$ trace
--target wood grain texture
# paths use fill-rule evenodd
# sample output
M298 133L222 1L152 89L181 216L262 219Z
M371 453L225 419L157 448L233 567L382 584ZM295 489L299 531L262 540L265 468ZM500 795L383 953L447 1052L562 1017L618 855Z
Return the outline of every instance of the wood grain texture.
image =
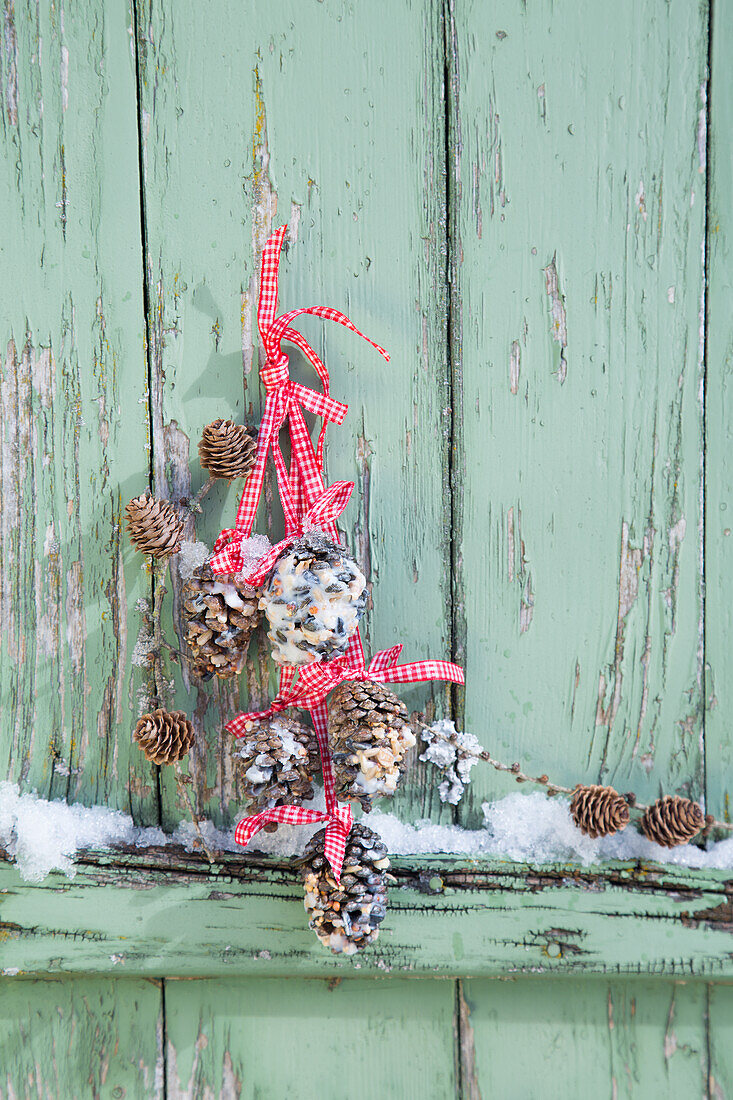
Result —
M733 545L731 512L733 505L733 328L731 324L733 285L733 219L730 200L733 189L733 144L730 137L733 126L733 79L729 66L730 44L733 39L733 12L730 5L720 3L713 7L711 64L712 68L709 141L710 151L709 227L706 407L707 411L705 567L706 573L706 620L705 649L707 680L706 748L708 809L729 821L733 758L729 704L733 672L733 660L730 640L733 633L733 620L730 587L733 570Z
M0 98L0 191L3 292L0 296L0 698L0 773L54 798L79 799L131 809L140 820L157 820L154 776L130 741L135 690L130 659L135 637L127 614L149 585L122 532L122 507L147 467L147 421L140 250L134 67L125 5L85 7L5 1L3 8L3 63Z
M558 980L552 982L471 980L461 983L466 1004L465 1023L472 1035L464 1059L464 1079L464 1095L469 1098L499 1096L545 1097L549 1100L582 1100L590 1095L621 1100L651 1097L660 1098L707 1097L708 1060L707 1039L708 988L704 983L576 981ZM722 999L727 1000L731 990L721 987Z
M371 1100L374 1096L397 1097L403 1100L442 1100L455 1095L452 1022L454 994L451 982L393 980L387 981L320 981L247 979L166 983L167 1057L168 1096L176 1099L212 1097L266 1098L319 1096L325 1100Z
M493 5L457 0L450 3L456 215L452 240L455 372L462 419L461 510L454 536L460 543L457 612L467 670L466 723L499 757L521 760L566 782L597 778L653 797L661 790L703 794L701 518L703 424L701 318L705 221L705 147L706 11L698 4L625 3L579 12L576 4ZM476 820L479 800L508 786L493 776L475 780L463 817Z
M194 450L202 425L220 415L256 422L261 405L255 314L259 253L275 225L290 222L288 251L282 266L280 309L321 302L340 307L393 354L389 366L353 335L305 317L301 328L328 363L334 395L351 405L345 428L331 429L327 452L328 479L353 478L358 488L345 520L348 542L371 577L374 607L365 620L365 642L373 650L404 641L408 658L445 654L449 647L449 552L445 527L448 405L445 324L442 50L439 7L435 2L359 5L333 0L307 8L288 0L268 5L217 4L215 11L169 3L139 4L138 27L155 473L158 491L185 497L202 479ZM267 682L261 648L238 692L220 685L198 691L182 683L177 701L206 733L191 761L199 803L218 820L231 820L239 805L230 742L221 725L250 697L256 705L265 699ZM237 494L217 489L199 533L209 541L233 519ZM418 768L397 803L407 815L422 814L437 801ZM446 696L444 686L408 688L404 695L410 708ZM312 386L316 377L296 350L291 359L291 375ZM270 534L279 533L277 510L270 498L263 521ZM168 789L164 809L166 822L181 816Z
M54 875L42 886L20 882L14 868L0 863L0 969L12 968L28 974L110 972L122 975L224 976L423 975L604 975L733 978L731 874L622 864L582 872L570 866L536 868L506 862L458 861L451 857L396 860L388 916L375 947L352 959L326 954L306 924L300 878L289 864L227 858L211 872L199 858L131 855L85 862L73 883Z
M163 1064L161 998L160 982L116 980L108 978L84 978L76 980L22 980L0 979L0 1100L29 1100L38 1096L55 1100L144 1098L163 1098Z

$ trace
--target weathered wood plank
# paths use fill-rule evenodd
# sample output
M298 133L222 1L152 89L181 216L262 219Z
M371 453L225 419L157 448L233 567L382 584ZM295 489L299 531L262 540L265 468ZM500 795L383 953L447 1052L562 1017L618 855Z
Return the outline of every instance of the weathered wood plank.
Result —
M708 248L709 277L707 331L706 424L707 453L705 475L706 526L705 531L706 618L705 649L707 680L706 748L708 809L729 819L733 757L730 714L733 655L730 640L733 634L733 617L729 586L733 572L733 519L733 328L731 324L731 299L733 292L733 218L729 201L733 188L733 146L730 139L733 126L733 78L729 61L733 30L733 12L730 5L718 4L713 7L710 136L710 179Z
M454 351L458 356L454 407L462 420L464 477L456 484L459 560L457 613L467 668L466 722L499 755L525 761L567 782L598 777L648 796L663 790L702 795L702 624L701 557L702 351L700 338L705 212L704 140L707 21L705 5L625 1L612 7L579 10L572 2L497 6L454 0L452 10L453 137L457 145L454 234ZM475 819L480 800L507 784L493 776L474 781L464 814Z
M371 1100L376 1096L392 1096L407 1100L447 1100L455 1091L452 1022L454 991L451 982L393 980L340 982L338 978L326 981L271 980L261 979L166 983L166 1015L168 1096L178 1099L205 1097L294 1097L317 1096L325 1100Z
M150 584L126 546L122 530L122 507L147 468L147 421L140 246L134 63L130 50L130 23L126 5L64 6L6 0L3 19L4 50L0 98L0 245L4 278L0 306L0 698L0 773L48 795L130 808L140 820L157 819L154 779L144 760L129 748L134 691L130 670L134 633L128 634L128 610Z
M429 858L396 861L397 884L391 889L389 914L375 948L352 960L326 955L306 925L300 880L291 867L254 860L227 859L212 872L198 859L151 856L86 863L72 884L56 876L40 887L21 882L11 866L0 864L0 970L9 967L31 974L111 971L124 975L249 976L404 974L450 975L573 974L725 978L733 976L733 924L730 873L623 865L580 872L577 867L531 868L516 864Z
M593 1095L621 1100L648 1097L707 1097L707 1010L708 988L704 983L656 982L557 981L541 983L529 980L510 982L477 980L463 982L463 1084L465 1097L518 1096L576 1100Z
M117 980L106 978L84 978L75 980L0 980L0 1100L44 1097L68 1100L78 1097L138 1097L163 1098L163 1068L161 994L160 982Z
M408 657L445 653L449 646L449 562L446 532L447 371L445 345L443 72L440 4L405 1L361 7L334 0L307 8L290 0L264 5L185 6L141 2L138 23L155 463L157 490L183 496L201 483L195 444L203 425L220 414L256 421L261 401L255 316L259 252L271 228L288 220L291 243L283 266L281 309L322 301L346 309L359 327L386 346L393 356L389 367L351 333L305 318L302 327L329 365L334 395L351 403L346 428L331 430L327 459L329 478L354 478L358 488L346 518L346 534L362 565L372 574L374 608L365 621L365 640L373 650L404 640ZM199 801L215 819L231 819L239 806L229 739L220 728L248 695L220 685L197 691L183 683L177 699L205 732L191 762ZM218 489L200 531L208 541L233 518L237 495ZM399 802L408 815L424 813L436 799L432 782L426 791L419 767ZM316 378L296 351L291 360L293 375L311 386ZM404 692L409 706L423 705L432 691L415 685ZM254 702L264 698L256 665L246 678ZM164 811L167 822L181 815L169 790ZM435 697L447 697L443 685L435 686Z
M726 1100L733 1095L733 986L717 983L709 985L708 996L709 1038L709 1063L708 1094L711 1100Z

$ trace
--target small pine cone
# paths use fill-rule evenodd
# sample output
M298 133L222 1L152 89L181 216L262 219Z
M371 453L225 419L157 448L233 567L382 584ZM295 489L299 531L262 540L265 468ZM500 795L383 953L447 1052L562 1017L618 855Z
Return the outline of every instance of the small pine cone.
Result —
M257 446L256 437L244 426L219 418L205 427L198 445L200 464L212 477L232 480L241 477L247 478L255 463Z
M183 611L186 622L186 640L196 660L196 673L205 681L213 676L224 677L238 675L243 666L250 639L259 621L258 592L231 579L215 575L207 563L194 570L183 590Z
M356 564L343 549L321 534L308 534L292 542L292 546L277 560L260 602L260 608L264 610L271 628L268 633L274 661L280 665L302 665L329 659L345 651L364 611L367 597L366 579Z
M245 735L238 742L235 760L242 776L247 812L253 814L265 809L285 804L298 805L313 798L313 776L318 771L320 759L316 737L312 729L286 713L281 713L270 718L247 723Z
M324 855L325 829L315 833L307 845L302 863L305 892L304 904L309 917L309 925L323 945L335 953L353 954L376 940L380 925L386 915L387 895L386 872L390 865L386 846L376 833L358 822L352 826L346 843L345 858L339 885Z
M678 796L663 796L645 810L640 823L641 830L648 839L662 846L670 848L687 843L704 827L705 819L701 807L696 803L686 798Z
M133 736L148 760L155 764L171 764L185 757L193 744L194 736L193 726L183 711L168 712L163 709L159 709L144 715L138 720Z
M344 681L333 690L328 701L328 735L332 756L336 798L342 802L358 800L367 813L371 810L373 797L394 794L401 775L401 765L405 752L415 744L416 739L407 721L408 715L405 705L388 687L371 681Z
M169 502L153 498L148 489L143 494L131 500L126 507L128 530L131 540L140 551L156 558L164 558L179 552L183 524L176 511Z
M629 821L629 807L624 798L616 792L614 788L597 785L577 785L570 803L570 812L574 822L581 832L594 839L603 836L612 835L626 827Z

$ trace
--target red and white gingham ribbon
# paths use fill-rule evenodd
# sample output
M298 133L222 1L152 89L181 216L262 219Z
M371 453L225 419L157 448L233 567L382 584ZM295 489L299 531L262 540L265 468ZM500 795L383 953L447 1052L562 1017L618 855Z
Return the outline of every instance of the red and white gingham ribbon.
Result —
M283 552L290 548L295 540L309 530L331 527L344 510L351 496L354 486L353 482L339 481L330 486L295 525L294 529L285 539L274 545L271 549L257 564L254 570L247 575L245 580L248 585L255 587L264 581Z
M300 332L289 327L291 320L302 314L311 314L339 323L367 341L389 362L389 356L385 350L358 330L344 314L330 307L316 306L295 309L275 319L278 290L278 272L281 249L287 226L283 226L270 237L263 250L258 308L258 324L266 355L266 362L260 373L266 388L266 403L258 437L256 463L246 482L233 529L224 530L217 540L217 549L209 563L216 574L236 572L236 561L241 560L240 543L251 534L261 493L268 453L272 451L288 534L294 530L306 511L321 497L325 488L322 472L326 422L342 423L348 407L330 397L328 370ZM323 394L318 393L291 380L288 373L288 358L281 350L282 339L297 344L313 365L323 385ZM322 417L323 422L315 452L303 413L303 408ZM279 432L287 420L291 441L291 467L288 473L278 440ZM335 525L325 527L331 538L336 538Z
M269 717L291 706L309 709L312 716L322 758L327 809L325 813L297 807L282 807L266 810L253 817L242 819L235 830L235 840L243 845L269 821L285 821L292 823L327 821L325 854L339 882L343 863L346 839L351 825L351 815L348 806L348 829L346 823L345 809L336 803L330 753L327 738L327 714L325 698L336 685L347 680L371 680L377 682L406 683L440 679L462 684L465 677L460 667L450 662L433 659L397 665L403 646L399 644L378 653L366 667L359 637L353 640L345 656L324 664L316 663L299 670L296 685L283 686L268 710L241 714L229 722L225 728L239 738L246 735L249 722Z
M295 706L313 711L340 682L366 680L388 683L406 683L442 680L464 684L464 674L460 667L448 661L431 659L397 665L403 646L399 644L377 653L367 666L351 650L344 656L325 663L314 663L298 670L297 682L279 693L268 710L239 714L224 727L238 738L244 736L247 722L268 717L289 707Z

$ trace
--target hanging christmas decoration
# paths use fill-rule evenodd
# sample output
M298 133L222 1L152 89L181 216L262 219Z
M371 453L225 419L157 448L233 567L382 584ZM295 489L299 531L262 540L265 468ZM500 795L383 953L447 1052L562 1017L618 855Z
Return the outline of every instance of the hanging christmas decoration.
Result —
M249 731L238 743L235 759L242 778L245 801L250 813L286 804L298 805L314 797L313 780L319 769L319 754L314 731L292 715L284 713L271 718L251 722ZM276 823L271 823L268 828L276 827Z
M390 865L386 846L375 832L356 822L351 828L346 844L344 862L340 880L336 878L325 851L325 830L318 831L308 843L303 861L304 901L310 927L316 934L321 943L335 953L353 954L376 940L382 922L386 916L387 895L386 873Z
M405 754L417 741L409 724L407 710L403 702L383 683L347 680L338 685L328 698L328 739L333 761L336 797L340 802L358 801L367 813L371 808L375 797L394 794L401 775L401 767Z
M183 612L186 623L186 640L195 659L195 672L203 679L209 679L213 676L228 677L241 673L250 640L260 618L258 591L234 579L215 576L208 563L194 569L183 590Z

